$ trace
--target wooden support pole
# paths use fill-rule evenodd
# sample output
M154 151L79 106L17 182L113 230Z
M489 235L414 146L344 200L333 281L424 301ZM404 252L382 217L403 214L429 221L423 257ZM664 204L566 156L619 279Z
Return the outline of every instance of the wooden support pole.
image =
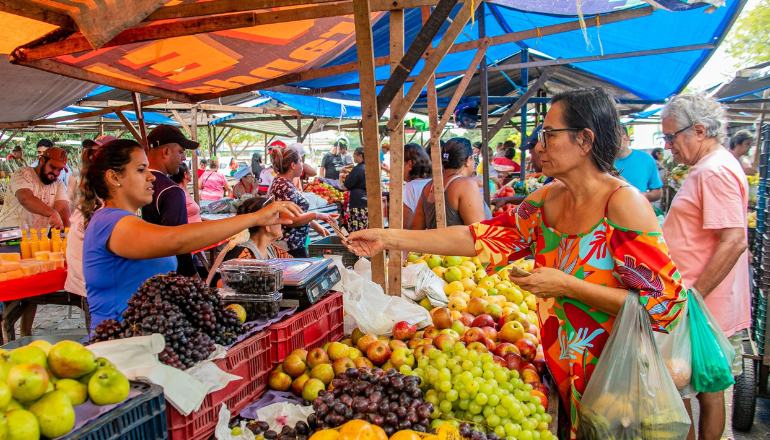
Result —
M404 139L403 124L399 124L396 129L390 132L390 175L389 198L390 202L389 215L389 229L403 229L403 185L404 177L403 173ZM390 49L391 73L396 69L404 52L404 11L390 11ZM400 251L389 251L388 268L388 294L392 296L400 296L402 285L402 264ZM394 108L399 106L403 97L403 87L396 91L390 106Z
M440 0L439 4L435 8L428 18L423 20L423 25L419 32L406 52L402 57L398 65L393 69L389 78L377 98L378 104L378 116L382 117L398 90L402 89L405 80L414 68L424 52L431 46L433 39L441 28L456 4L458 0Z
M100 136L104 135L104 118L100 116L99 118L98 129L98 135Z
M193 197L196 204L200 204L200 191L198 175L198 162L199 164L198 150L194 150L193 157L191 161L191 168L190 172L192 173L193 181ZM187 130L189 131L191 140L198 142L197 129L197 108L193 107L191 110L191 127ZM184 191L188 191L185 187Z
M135 115L139 125L139 133L141 137L139 141L144 147L147 152L149 146L147 138L147 132L141 104L141 97L139 93L133 91L132 95Z
M482 171L482 183L484 202L489 206L491 202L491 196L489 186L489 151L488 118L489 114L488 105L488 86L487 63L485 57L481 62L479 79L480 89L480 101L481 125L481 136L482 144L481 149ZM479 35L480 38L486 38L485 13L485 4L478 9Z
M399 124L403 122L405 116L412 106L428 82L433 76L437 68L441 61L448 52L474 12L477 7L484 2L466 2L456 15L452 23L442 37L441 41L426 60L420 74L407 93L401 105L395 112L391 109L391 118L388 124L388 128L392 130Z
M488 138L492 139L497 133L527 102L553 74L560 66L551 66L543 73L533 85L529 87L525 93L503 114L493 128L489 131Z
M282 122L288 127L292 134L296 136L300 136L300 134L297 129L294 128L283 116L279 115L278 116L279 120Z
M207 125L208 131L208 135L210 144L209 148L210 152L210 158L211 158L215 157L216 153L215 143L214 138L212 131L215 128L211 125L209 124Z
M486 51L489 46L489 38L483 38L481 47L477 51L468 68L465 74L456 88L448 106L444 110L442 117L435 128L431 130L431 137L439 141L444 128L452 115L459 101L462 97L469 83L473 77L478 65L482 62Z
M297 129L295 133L296 133L298 143L302 143L303 136L302 135L302 125L301 116L297 116Z
M133 125L123 113L121 110L114 110L115 113L123 123L124 125L130 132L137 142L142 143L141 135L140 134ZM146 153L147 151L147 146L143 145Z
M59 122L84 119L112 113L116 111L131 110L133 109L133 104L128 104L123 106L105 109L84 113L74 115L43 119L32 121L18 122L0 123L0 129L24 128L28 127L44 125L50 125ZM159 98L143 102L142 107L167 101L163 98ZM102 119L99 123L103 123Z
M381 188L379 156L379 139L377 101L375 81L375 70L372 29L370 6L369 0L353 0L357 51L359 67L361 105L365 158L365 167L369 228L384 228L383 218L382 193ZM382 251L371 258L372 270L372 280L383 288L384 293L388 291L386 283L385 270L385 255Z
M78 29L70 16L60 10L45 7L43 2L35 2L27 0L4 0L0 2L0 11L28 18L61 27L67 29Z
M188 136L192 136L192 132L189 126L188 125L180 115L177 110L173 109L171 111L174 120L175 120L181 125L182 129L186 132Z
M527 135L527 99L523 103L520 116L521 118L520 126L521 140L526 139ZM523 183L525 181L526 171L526 158L527 150L521 150L520 157L520 174L519 181ZM529 91L529 72L527 67L521 70L521 84L525 91L525 96ZM521 61L524 63L529 61L529 50L524 48L521 52ZM529 96L532 96L538 91L536 90Z
M446 217L444 191L442 159L441 154L440 141L438 137L435 138L431 135L428 142L430 143L430 155L432 163L432 170L433 178L432 183L433 187L436 225L437 229L446 227ZM431 75L427 83L427 96L429 127L429 133L435 133L438 123L438 115L437 96L435 82L435 76ZM422 8L422 17L424 22L430 14L429 8ZM391 110L391 118L393 118L393 113Z

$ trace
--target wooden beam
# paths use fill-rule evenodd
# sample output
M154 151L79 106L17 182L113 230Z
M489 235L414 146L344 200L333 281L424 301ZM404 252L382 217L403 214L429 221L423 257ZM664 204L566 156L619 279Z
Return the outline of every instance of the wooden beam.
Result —
M427 19L423 21L423 25L419 32L397 66L391 73L389 78L377 97L378 116L381 117L390 104L397 91L402 88L405 80L410 74L425 51L431 46L433 39L437 34L457 3L457 0L441 0Z
M551 66L544 72L532 86L528 87L526 92L503 114L491 130L489 131L488 138L491 140L504 125L508 121L512 118L543 85L551 77L555 71L559 69L559 66Z
M157 102L162 102L169 100L183 102L192 102L191 98L188 94L173 91L154 86L145 85L89 71L70 65L51 60L41 60L26 62L17 62L12 60L14 63L65 76L72 78L134 92L166 98ZM111 110L106 113L111 113Z
M147 106L147 110L158 110L174 112L180 110L189 110L196 106L200 111L217 112L224 112L246 114L280 114L286 116L296 116L300 115L300 111L292 110L272 109L261 107L243 107L235 105L199 104L182 104L167 103L151 106ZM86 107L106 108L130 104L130 101L107 100L109 101L80 101L78 105Z
M90 112L68 116L57 117L55 118L41 119L33 121L16 122L4 123L0 123L0 129L5 129L24 128L28 127L52 124L63 121L76 120L108 114L118 110L120 111L133 109L133 104L129 104L129 105ZM158 98L152 100L146 101L142 103L142 107L166 101L162 98Z
M399 124L403 122L405 116L419 96L422 90L426 85L441 61L447 53L475 10L482 2L470 2L464 3L462 7L447 30L436 48L426 60L419 76L414 82L401 105L395 112L391 111L391 118L388 124L388 128L392 130Z
M0 11L28 18L61 27L67 29L78 29L69 15L61 11L46 7L40 3L27 0L0 0Z
M389 212L389 229L403 229L403 173L404 137L403 124L399 124L390 134L390 184L389 199L390 203ZM391 11L389 15L390 23L390 50L391 72L395 70L403 56L405 44L404 39L404 11ZM393 296L400 296L402 287L402 260L400 251L389 251L388 266L388 287L387 294ZM396 92L391 103L391 107L398 107L403 99L403 87Z
M436 227L441 228L446 227L446 222L445 201L443 187L443 171L440 145L440 141L430 136L427 143L430 145L430 154L432 165L434 202L436 219ZM432 75L429 79L427 85L427 101L429 125L429 134L435 130L438 124L438 114L437 97L435 83L435 76ZM430 12L429 8L422 8L422 18L424 22L428 19Z
M147 136L146 126L142 110L141 101L141 95L133 91L132 95L135 114L137 120L139 125L139 133L141 137L139 141L144 147L146 152L148 152L149 146Z
M2 144L0 144L0 149L4 148L11 140L12 142L13 137L17 136L20 132L19 130L15 131L14 131L9 138L2 142ZM6 130L4 130L3 130L1 135L0 133L0 138L4 133L5 135Z
M184 4L163 7L157 10L143 21L147 22L161 20L185 18L221 14L229 14L237 12L251 11L291 6L295 6L311 4L316 5L340 1L338 0L219 0L215 2L207 2ZM425 6L435 6L439 0L371 0L371 11L400 10Z
M115 110L114 112L119 118L123 122L124 126L128 129L137 142L142 143L142 139L139 133L133 125L123 113L121 110ZM144 146L146 152L147 147Z
M581 57L562 59L534 61L523 63L511 63L488 67L488 71L518 70L518 69L534 67L543 67L555 65L565 65L586 62L620 59L625 58L655 55L698 50L709 50L713 49L717 46L711 42L706 44L690 45L686 46L647 50Z
M431 134L432 142L438 142L442 134L443 130L453 113L458 103L462 97L469 83L473 77L479 63L487 62L483 60L487 49L489 46L489 38L484 38L480 47L477 51L468 68L465 74L456 88L448 106L445 109L442 117L434 129L431 130Z
M377 99L375 83L375 66L370 5L369 0L353 0L357 50L359 69L362 119L365 157L371 158L365 164L365 171L367 198L369 228L384 228L380 172L379 155L379 141ZM372 273L372 280L383 288L384 293L388 291L386 283L385 270L385 255L383 251L371 257Z
M481 115L481 138L482 184L484 198L484 202L489 206L491 196L489 186L489 148L488 125L489 121L488 100L488 75L486 58L481 63L479 75L480 100L479 107ZM482 5L478 10L479 36L482 38L486 37L485 10L486 5Z
M199 156L197 148L193 153L193 157L191 161L191 172L193 179L193 197L196 204L200 204L200 188L198 176L198 170ZM190 139L197 142L197 108L193 107L191 110L191 124L193 126L187 129L190 134ZM188 191L185 187L184 191Z
M291 131L295 136L300 136L300 135L299 131L290 124L283 116L279 115L278 116L279 120L285 124Z
M192 136L192 132L190 127L188 125L181 117L177 110L172 109L171 112L173 116L173 119L177 121L181 126L184 131L186 132L188 136Z
M303 142L311 131L314 125L317 120L317 118L313 118L305 131L305 132L301 137L299 141L301 143ZM300 129L301 131L301 126Z

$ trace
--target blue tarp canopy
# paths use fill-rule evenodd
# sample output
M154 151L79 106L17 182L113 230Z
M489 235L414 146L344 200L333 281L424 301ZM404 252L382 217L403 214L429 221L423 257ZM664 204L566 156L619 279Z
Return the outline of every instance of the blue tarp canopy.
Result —
M693 5L700 8L674 12L659 9L649 16L589 28L584 32L579 30L489 47L486 59L488 66L526 48L535 50L546 58L568 58L678 47L699 44L720 42L744 5L746 0L736 0L707 13L703 4ZM658 55L578 63L573 67L627 91L643 100L663 100L683 89L705 63L714 50L698 50ZM543 27L577 20L575 16L561 16L527 12L488 2L484 8L487 36L496 36L511 32ZM389 18L384 16L373 26L374 56L380 57L389 55ZM300 87L317 88L359 83L358 72L344 74L293 84ZM476 51L467 51L449 54L440 63L437 72L451 72L467 68ZM422 26L420 9L405 10L406 46L410 45ZM330 66L353 62L358 58L354 45L325 66ZM461 42L478 39L478 23L468 23L456 42ZM376 68L376 79L383 80L389 77L390 66ZM447 21L432 42L435 48L449 25ZM617 3L625 8L627 1L613 2L606 0L595 0L608 6ZM411 74L418 75L424 64L422 59ZM452 13L452 18L459 10L459 4ZM584 18L595 22L594 16ZM572 3L559 1L542 3ZM358 89L347 92L357 94Z
M147 111L142 113L146 122L146 123L154 125L159 124L164 124L177 126L181 124L172 119L167 117L160 113ZM92 112L99 109L88 108L73 106L68 106L61 111L78 114ZM137 119L134 111L123 111L123 113L129 121L137 122ZM117 115L113 113L108 113L100 116L100 117L111 119L119 119Z
M361 119L361 110L360 106L346 105L324 98L283 93L268 91L259 91L260 95L271 98L280 103L298 110L302 115L332 118Z

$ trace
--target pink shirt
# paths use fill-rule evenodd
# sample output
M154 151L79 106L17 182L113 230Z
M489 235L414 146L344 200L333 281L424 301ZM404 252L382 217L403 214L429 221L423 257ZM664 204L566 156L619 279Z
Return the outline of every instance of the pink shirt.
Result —
M706 156L690 169L689 175L673 200L670 211L662 227L672 258L678 268L685 286L692 286L699 277L715 251L719 241L714 230L730 228L747 228L748 181L740 164L726 149L721 149ZM727 336L749 327L751 318L748 250L741 255L726 278L705 299L705 303Z
M199 205L195 202L194 198L185 190L186 204L188 219L188 223L201 222L202 220L200 216L200 209Z
M199 181L201 186L201 199L209 201L216 201L222 199L224 196L224 187L227 182L225 176L215 171L207 171L200 177Z

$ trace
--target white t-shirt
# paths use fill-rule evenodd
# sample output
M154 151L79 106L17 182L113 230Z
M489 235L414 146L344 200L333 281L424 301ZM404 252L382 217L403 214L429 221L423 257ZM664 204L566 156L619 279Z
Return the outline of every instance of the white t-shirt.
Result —
M83 213L77 208L70 218L71 224L70 231L67 237L66 260L67 258L67 277L63 288L68 292L82 296L86 296L86 287L83 272L83 245L85 230Z
M259 186L267 186L268 188L271 186L276 174L272 167L269 167L262 170L259 177Z
M44 185L35 169L30 167L21 167L11 177L6 196L5 203L0 211L0 227L19 226L23 231L32 228L40 230L49 227L49 217L34 214L26 210L16 197L16 192L22 189L28 189L32 191L33 195L52 208L57 201L68 201L66 187L59 179L49 185Z
M415 212L422 192L424 188L432 179L417 179L406 183L403 189L403 203L410 209Z

